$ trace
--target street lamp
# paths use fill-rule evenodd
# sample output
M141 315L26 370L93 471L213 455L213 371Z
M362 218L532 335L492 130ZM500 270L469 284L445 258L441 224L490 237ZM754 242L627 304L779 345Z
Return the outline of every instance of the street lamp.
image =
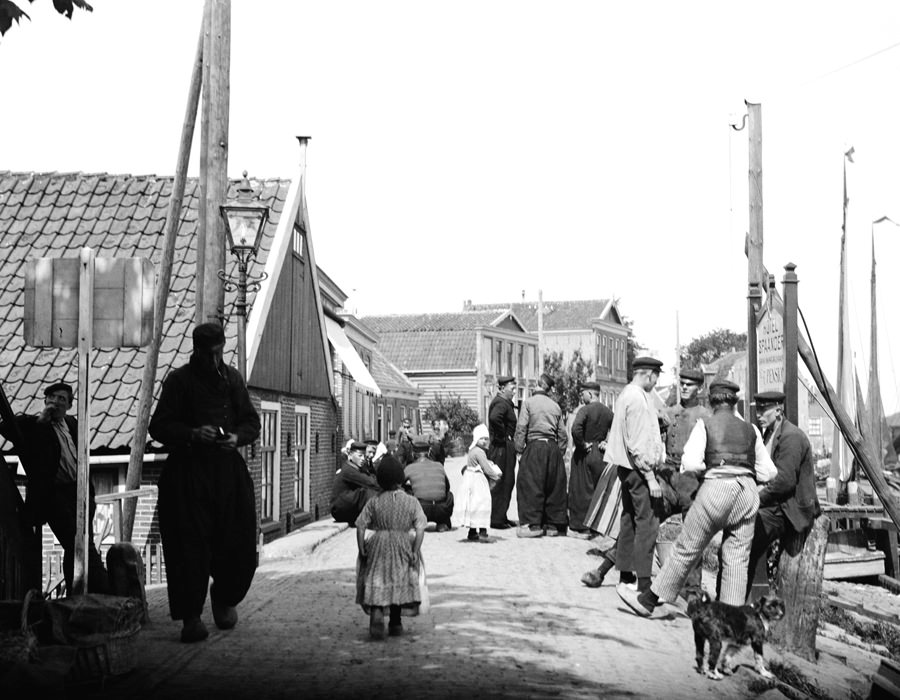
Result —
M220 206L221 213L225 222L231 252L236 257L238 264L238 279L231 278L223 270L219 270L218 275L227 291L237 291L236 307L238 322L238 359L239 369L246 382L250 378L246 377L246 339L247 291L259 291L260 284L268 275L264 272L257 277L248 277L247 268L249 259L256 256L260 244L263 227L268 218L268 207L261 204L247 178L245 170L237 191L237 199L231 200Z

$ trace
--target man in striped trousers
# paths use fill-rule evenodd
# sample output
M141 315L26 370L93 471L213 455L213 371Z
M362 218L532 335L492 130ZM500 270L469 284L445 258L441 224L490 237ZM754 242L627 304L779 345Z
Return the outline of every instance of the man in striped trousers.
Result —
M722 531L722 584L719 597L720 602L738 606L745 602L747 572L756 514L759 504L757 482L769 482L777 473L757 428L746 423L734 413L739 387L726 379L712 382L710 389L710 402L713 412L711 417L698 420L684 448L681 470L702 472L704 478L693 505L687 514L671 555L648 590L640 593L620 584L616 591L626 604L639 616L650 617L660 601L670 602L675 600L688 574L701 560L704 550L717 532Z

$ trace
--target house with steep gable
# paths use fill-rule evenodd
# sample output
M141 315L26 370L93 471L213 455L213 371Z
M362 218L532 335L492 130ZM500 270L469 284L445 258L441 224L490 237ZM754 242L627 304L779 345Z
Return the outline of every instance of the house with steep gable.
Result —
M485 420L499 375L516 376L520 400L531 393L539 376L537 336L529 332L513 312L507 309L499 311L468 311L449 313L368 316L360 319L378 335L379 351L423 392L419 400L419 410L423 412L437 394L444 397L459 395Z
M601 400L611 407L627 382L627 353L629 330L624 322L614 298L570 301L543 301L542 306L542 326L544 353L560 352L562 356L563 366L567 365L577 349L593 369L593 378L601 384ZM539 323L538 302L523 302L504 304L474 304L467 300L464 304L464 311L512 311L529 332L537 334Z
M42 406L42 388L50 382L64 380L76 387L76 402L84 390L91 392L91 477L99 495L123 490L146 352L144 348L99 349L92 354L91 387L77 387L77 362L75 350L27 347L22 339L24 263L33 258L77 257L82 246L91 246L98 257L146 257L158 268L162 253L166 212L173 183L172 177L71 173L0 172L0 382L15 413L37 413ZM255 486L262 538L268 540L329 512L331 484L339 454L340 410L335 394L331 351L325 331L320 275L310 237L302 228L300 178L252 180L251 184L269 210L257 258L250 263L250 273L268 273L258 292L250 294L247 330L248 388L262 419L262 434L245 453ZM188 178L179 225L154 393L156 399L166 373L187 362L191 354L200 187L196 178ZM140 497L132 540L152 565L160 560L155 494ZM226 329L225 362L236 364L235 292L226 292L223 321ZM144 458L142 485L155 485L165 455L164 447L150 441ZM17 464L14 446L5 442L0 447L11 464ZM108 509L98 508L98 529L112 517ZM236 277L237 263L226 253L226 273ZM234 198L238 181L231 181L228 198ZM52 533L45 527L45 545L52 545Z

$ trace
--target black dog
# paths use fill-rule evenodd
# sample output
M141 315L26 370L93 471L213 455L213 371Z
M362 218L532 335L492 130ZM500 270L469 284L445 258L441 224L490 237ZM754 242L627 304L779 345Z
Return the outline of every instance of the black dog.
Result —
M774 678L765 665L763 655L763 645L767 632L769 622L781 619L785 613L784 601L775 596L766 596L752 604L739 607L712 600L704 592L698 596L692 596L688 603L687 612L693 624L696 655L697 671L714 680L722 680L722 670L729 674L733 671L732 658L739 649L749 643L754 652L756 668L760 675L768 679ZM704 667L704 644L709 640L708 664ZM721 664L717 663L723 646L725 647Z

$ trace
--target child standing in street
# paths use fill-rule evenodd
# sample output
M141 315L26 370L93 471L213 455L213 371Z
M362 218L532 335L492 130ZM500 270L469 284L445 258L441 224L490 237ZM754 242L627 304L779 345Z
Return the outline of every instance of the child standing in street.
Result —
M502 476L501 470L487 458L486 450L489 444L489 431L486 425L480 423L473 431L473 441L467 457L467 462L462 471L463 477L461 491L463 526L469 528L467 539L471 541L488 541L487 527L490 523L492 502L490 490L490 481L496 483Z
M424 538L426 517L418 500L400 489L405 479L403 466L392 455L384 455L377 473L377 480L383 491L369 500L356 520L358 549L356 601L370 617L370 636L374 639L384 639L384 612L389 611L388 633L392 636L402 635L401 610L409 615L417 615L423 602L427 605L428 595L420 549ZM375 531L369 538L365 539L366 529Z

